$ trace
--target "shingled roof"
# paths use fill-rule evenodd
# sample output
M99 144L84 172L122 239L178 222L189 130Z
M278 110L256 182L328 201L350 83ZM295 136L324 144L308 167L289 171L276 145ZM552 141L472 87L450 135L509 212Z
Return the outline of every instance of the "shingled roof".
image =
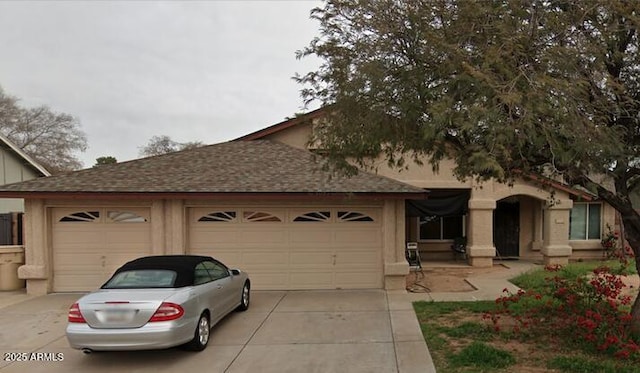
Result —
M312 153L277 142L265 140L229 142L115 164L105 165L79 171L7 185L0 186L0 197L17 194L34 195L41 193L208 193L356 193L413 194L424 193L424 190L384 177L361 171L353 177L337 175L321 169L320 164L314 161Z

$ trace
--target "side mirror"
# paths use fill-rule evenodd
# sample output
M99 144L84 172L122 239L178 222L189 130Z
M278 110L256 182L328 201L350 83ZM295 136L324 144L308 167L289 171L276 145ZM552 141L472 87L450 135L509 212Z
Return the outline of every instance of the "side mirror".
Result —
M236 276L240 275L240 271L237 269L231 269L230 271L232 275Z

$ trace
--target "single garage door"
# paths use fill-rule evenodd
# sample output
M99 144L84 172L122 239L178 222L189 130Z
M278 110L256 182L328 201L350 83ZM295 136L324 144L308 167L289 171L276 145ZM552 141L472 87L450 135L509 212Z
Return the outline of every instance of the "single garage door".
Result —
M58 292L71 291L86 291L95 289L102 285L119 266L134 258L151 254L151 237L149 209L109 208L55 208L52 212L53 290Z
M189 251L195 254L210 255L231 266L247 271L251 277L254 288L263 290L294 289L381 288L383 283L382 262L382 229L380 209L371 207L291 208L198 208L189 209Z

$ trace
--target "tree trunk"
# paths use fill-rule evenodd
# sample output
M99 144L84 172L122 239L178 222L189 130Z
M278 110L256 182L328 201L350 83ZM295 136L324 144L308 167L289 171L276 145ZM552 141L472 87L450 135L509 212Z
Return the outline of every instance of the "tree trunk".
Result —
M636 298L634 302L631 310L632 324L632 333L636 340L640 339L640 297L636 296ZM638 261L636 261L636 267L638 270Z
M639 275L640 273L640 217L636 211L631 208L631 209L621 213L622 222L624 226L626 240L633 251L635 259L635 266ZM640 296L637 295L631 310L632 322L632 332L636 337L640 338Z

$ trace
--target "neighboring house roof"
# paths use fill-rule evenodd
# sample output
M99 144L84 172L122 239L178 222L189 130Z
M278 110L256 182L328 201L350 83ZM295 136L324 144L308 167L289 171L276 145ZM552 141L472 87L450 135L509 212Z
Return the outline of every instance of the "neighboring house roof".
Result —
M20 158L26 161L27 165L34 169L36 172L41 174L41 176L51 176L51 174L42 166L11 141L4 135L0 133L0 142L4 143L10 150Z
M0 197L18 195L24 197L41 198L54 193L58 198L60 193L102 194L111 193L119 195L148 193L193 195L198 194L225 193L245 194L254 193L298 193L311 194L320 193L345 194L391 194L398 195L411 194L418 198L425 198L425 191L392 179L364 172L349 177L323 170L311 152L268 140L226 142L168 154L98 167L7 185L0 187Z

